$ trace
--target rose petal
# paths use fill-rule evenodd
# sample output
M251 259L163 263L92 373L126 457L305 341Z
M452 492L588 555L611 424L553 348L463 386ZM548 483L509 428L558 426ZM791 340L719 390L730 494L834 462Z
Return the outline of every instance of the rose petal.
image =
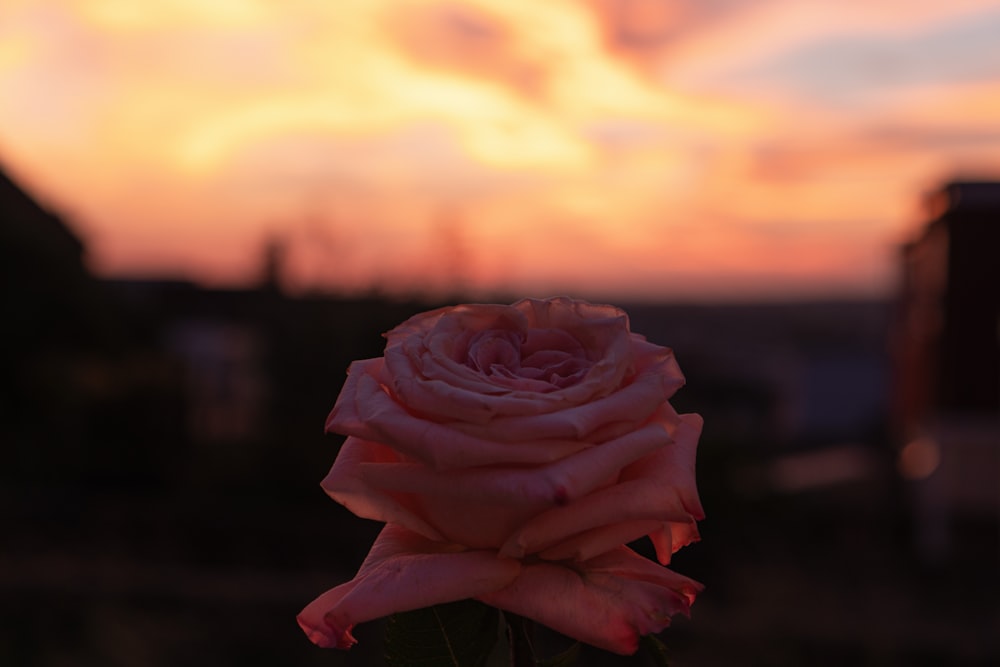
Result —
M661 424L651 424L616 439L571 455L550 464L533 468L483 467L437 471L419 463L391 461L361 464L363 478L381 488L399 492L469 498L496 503L511 503L525 500L532 504L561 505L586 495L611 478L627 465L672 442L670 437Z
M481 465L526 464L544 464L588 447L590 443L571 440L548 440L544 446L537 446L537 441L512 444L497 442L467 434L446 425L416 417L408 412L387 393L374 377L363 375L358 380L356 401L360 417L366 425L366 432L374 434L370 439L384 443L411 457L421 460L437 469L472 467Z
M614 479L625 466L670 443L666 430L659 423L650 425L614 440L564 458L557 462L537 468L510 468L490 467L441 471L436 471L420 463L392 461L360 463L360 476L369 494L406 494L411 508L447 539L477 548L498 548L520 526L548 508L572 502ZM652 526L634 537L651 532Z
M616 308L563 299L544 300L524 300L511 306L459 306L444 314L436 312L425 318L416 317L387 334L385 357L395 395L411 409L439 420L453 420L483 424L498 416L540 414L586 403L615 390L633 366L632 340L624 313ZM476 333L490 329L528 334L529 329L560 329L575 338L593 364L581 381L553 391L536 391L512 389L497 384L465 363L468 343Z
M654 452L642 460L635 462L623 471L621 479L625 481L633 479L648 478L650 468L666 473L659 481L676 491L684 507L695 520L704 519L704 511L697 491L696 474L696 452L703 425L703 418L695 413L676 416L679 420L671 434L674 440L674 445ZM663 411L674 412L670 405L665 405Z
M626 467L617 484L597 491L563 507L554 508L535 517L508 539L501 549L501 555L519 558L551 548L566 540L599 527L634 520L655 520L685 523L702 518L703 513L694 483L694 458L702 423L699 415L681 415L672 429L674 441ZM667 420L671 411L665 407L661 412Z
M700 540L700 535L695 521L693 518L685 522L672 521L664 522L658 529L651 532L649 536L654 546L658 561L664 565L669 564L672 554L684 547Z
M702 584L639 555L626 546L622 546L585 562L586 571L593 576L601 574L626 578L639 581L646 581L668 587L683 597L688 607L694 603L696 596L705 588ZM680 612L687 614L687 609Z
M299 624L313 642L322 647L348 648L356 642L350 631L356 624L396 613L469 598L497 590L513 582L522 567L517 561L497 558L494 551L468 551L454 545L431 541L394 524L388 524L380 534L354 579L325 593L304 608L297 618Z
M584 561L600 555L621 545L626 544L660 529L664 523L654 519L629 521L603 526L583 532L541 552L537 555L544 560L561 560Z
M348 436L329 472L320 484L329 496L358 516L369 519L397 523L429 539L445 540L440 533L419 516L398 497L372 488L362 475L363 464L376 461L398 461L399 457L394 451L382 445Z
M560 297L549 299L523 299L510 306L524 314L531 328L562 330L576 338L593 361L615 358L622 359L626 357L629 335L627 314L617 307ZM626 369L617 369L617 381L621 380Z
M586 439L593 442L600 442L600 437L594 437L599 428L614 424L618 431L634 427L646 421L668 398L670 385L659 375L650 373L638 376L631 384L616 392L587 404L538 415L498 417L483 425L457 423L453 427L471 435L510 442L527 439L538 440L553 438L574 439Z
M503 590L478 596L481 601L530 618L572 638L620 654L632 654L637 650L639 636L661 631L669 624L671 616L678 613L689 614L690 605L701 586L693 581L669 571L622 546L596 559L577 564L572 568L559 564L541 562L525 565L518 577Z
M344 435L351 435L361 438L371 440L377 437L374 431L366 424L359 411L357 402L359 391L359 384L362 377L368 377L377 376L383 370L384 362L380 357L352 362L347 373L347 378L333 408L327 418L325 428L326 432L334 432Z

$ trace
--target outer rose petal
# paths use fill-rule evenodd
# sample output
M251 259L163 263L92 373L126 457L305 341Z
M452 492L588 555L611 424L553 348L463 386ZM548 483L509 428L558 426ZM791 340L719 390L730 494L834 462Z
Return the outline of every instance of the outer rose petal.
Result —
M438 472L420 463L387 460L351 461L348 471L357 476L366 496L385 496L378 504L385 506L397 502L396 497L405 496L407 508L446 539L475 548L499 548L513 532L533 517L550 508L569 503L614 480L622 468L670 444L670 438L660 424L654 423L616 439L538 468L511 468L489 467L442 471ZM659 521L634 537L641 536L660 526ZM420 528L407 524L428 537L434 537ZM387 519L369 512L362 516Z
M388 524L380 534L354 579L325 593L304 608L297 618L299 624L313 643L326 648L348 648L356 642L350 631L355 624L391 614L474 597L503 588L513 582L522 568L518 561L497 558L493 551L464 551L460 546L431 541L394 524Z
M401 462L395 458L373 458L360 461L360 476L374 486L385 490L462 499L472 499L492 503L526 503L542 506L564 505L587 494L615 479L623 468L672 443L665 429L654 423L603 444L586 449L549 464L532 468L491 466L439 471L417 462Z
M670 485L675 490L682 505L690 513L686 519L679 521L673 519L667 522L659 535L651 534L659 562L667 565L672 554L681 548L700 539L696 521L704 519L704 513L697 490L695 465L697 444L704 423L700 415L683 415L674 436L677 449L655 452L644 460L636 462L623 471L622 480L645 478L649 469L666 470L668 474L661 479L662 484ZM668 550L665 537L670 535L670 544Z
M568 539L540 552L539 557L544 560L551 561L571 560L576 561L588 560L605 553L621 545L626 544L647 535L654 534L662 528L662 522L648 519L644 520L640 519L602 526L579 533Z
M668 521L663 523L660 528L648 534L654 546L659 562L664 565L668 564L673 553L683 547L700 540L700 535L694 518L685 522Z
M530 618L577 640L620 654L631 654L636 651L639 636L662 631L670 622L670 616L679 613L687 615L695 596L702 588L700 584L655 564L624 547L620 547L597 558L568 567L562 564L543 562L526 565L513 583L499 591L478 596L481 601Z
M372 488L364 478L362 466L367 462L384 461L398 461L399 457L394 451L380 444L349 437L345 442L330 471L321 483L322 488L332 498L360 517L399 524L430 539L444 540L443 536L419 516L399 498Z
M631 464L623 470L617 484L599 490L563 507L554 508L537 516L527 523L506 542L500 553L505 556L518 558L552 548L567 540L577 542L581 534L603 527L636 520L652 520L676 522L686 524L704 516L696 491L694 473L694 458L702 423L699 415L682 415L672 427L674 442Z
M326 431L349 435L369 440L376 438L378 434L366 425L359 411L358 403L359 383L362 376L377 376L383 371L384 361L380 358L353 361L347 372L347 379L326 421Z

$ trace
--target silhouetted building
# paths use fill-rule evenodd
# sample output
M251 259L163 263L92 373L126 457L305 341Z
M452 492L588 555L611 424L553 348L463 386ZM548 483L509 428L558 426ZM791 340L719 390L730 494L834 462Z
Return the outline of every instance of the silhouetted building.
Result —
M58 218L39 205L0 170L0 302L4 323L0 330L0 439L14 459L14 467L31 462L41 465L56 452L64 454L80 448L80 421L83 417L81 403L72 393L80 363L98 337L95 327L88 321L87 310L94 300L94 285L83 264L83 244ZM54 443L47 452L35 436L41 429L48 435L45 444Z
M154 332L144 329L106 284L94 277L85 266L85 245L57 215L44 208L7 176L0 173L0 304L5 324L0 329L0 439L10 464L0 467L0 478L20 483L74 481L89 484L147 484L172 468L168 458L175 457L181 384L176 362L158 350Z
M40 205L0 170L0 303L3 307L6 324L2 329L0 340L8 354L29 344L35 345L59 338L68 338L65 325L80 312L79 293L88 289L89 276L83 264L83 244L61 220ZM76 330L74 336L84 336L87 332Z
M918 481L917 501L921 508L921 540L931 556L943 556L950 546L949 524L956 513L992 514L1000 510L1000 500L996 490L1000 480L1000 259L1000 182L957 182L948 184L929 199L931 219L920 237L902 248L902 280L898 316L892 342L896 365L893 413L895 435L902 447L900 461L902 475Z

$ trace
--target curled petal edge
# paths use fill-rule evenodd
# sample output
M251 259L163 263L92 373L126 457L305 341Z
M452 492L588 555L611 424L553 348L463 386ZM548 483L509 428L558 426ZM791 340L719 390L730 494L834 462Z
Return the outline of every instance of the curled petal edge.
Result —
M312 642L324 648L350 648L356 641L351 632L356 624L401 612L474 597L504 588L515 580L523 566L517 561L497 557L496 551L464 550L461 546L429 540L400 526L388 524L381 532L354 579L325 592L303 609L296 618L300 626Z

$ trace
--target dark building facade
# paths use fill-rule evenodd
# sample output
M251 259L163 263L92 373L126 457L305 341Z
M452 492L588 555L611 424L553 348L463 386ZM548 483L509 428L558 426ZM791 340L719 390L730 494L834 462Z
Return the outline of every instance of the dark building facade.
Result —
M1000 499L996 491L1000 482L1000 182L951 182L929 198L930 221L917 239L902 248L902 278L897 321L890 343L895 361L892 425L900 450L900 472L915 482L918 535L925 553L934 558L945 557L954 543L952 527L959 516L1000 514Z
M0 477L20 475L25 470L53 470L60 467L80 468L86 458L84 424L90 417L96 392L84 388L98 383L94 361L121 347L124 332L111 310L103 288L86 269L84 244L55 214L42 207L0 170L0 307L4 324L0 329L0 438L10 458Z
M896 421L903 437L923 422L943 414L996 415L1000 409L1000 182L966 182L948 184L931 199L931 209L936 215L918 239L904 247L899 326L894 344L899 358L898 387L901 399L896 408Z

